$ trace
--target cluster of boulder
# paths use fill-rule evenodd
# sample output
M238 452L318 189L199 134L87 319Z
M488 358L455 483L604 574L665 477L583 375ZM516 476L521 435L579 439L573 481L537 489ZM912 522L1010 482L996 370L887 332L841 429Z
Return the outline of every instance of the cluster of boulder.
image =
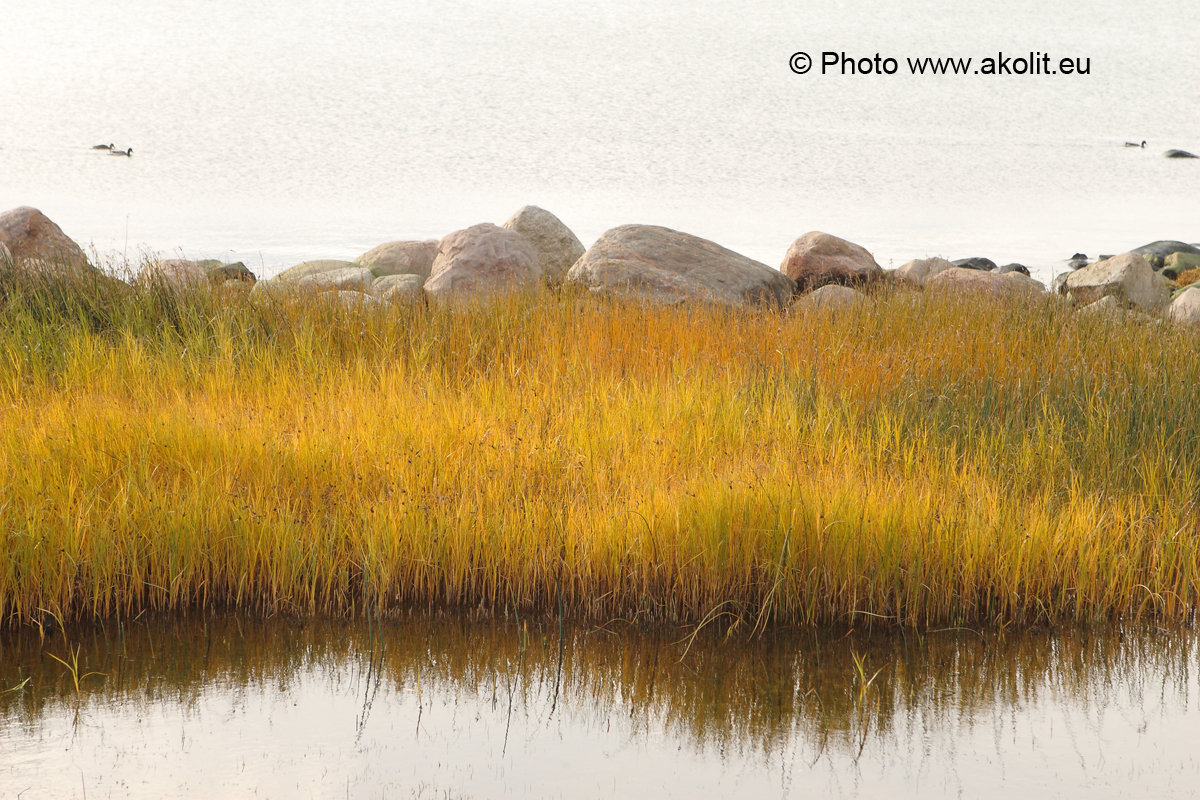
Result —
M994 298L1048 293L1021 263L1000 266L981 256L951 262L939 257L914 260L894 270L883 270L865 248L827 233L810 232L792 242L778 270L699 237L655 225L625 225L607 231L588 249L556 216L542 209L527 205L499 226L484 222L435 240L388 242L350 261L326 260L305 262L261 282L240 262L160 260L146 264L138 278L183 287L230 283L251 287L252 298L297 293L328 294L351 306L429 298L477 299L565 283L577 284L593 292L620 294L669 304L695 300L725 304L809 308L841 307L863 301L866 289L885 282L927 290L969 292ZM1180 242L1157 242L1118 256L1103 257L1092 263L1079 253L1071 263L1073 270L1056 278L1049 292L1069 298L1078 307L1109 313L1160 314L1181 321L1200 321L1200 248ZM90 269L81 249L35 209L22 208L0 215L0 258L32 264L66 263Z
M351 261L324 260L301 263L254 287L252 296L302 292L333 293L346 304L372 304L425 298L484 297L562 282L571 266L584 254L584 247L567 227L548 211L527 205L499 226L487 222L446 235L441 240L393 241L374 248Z

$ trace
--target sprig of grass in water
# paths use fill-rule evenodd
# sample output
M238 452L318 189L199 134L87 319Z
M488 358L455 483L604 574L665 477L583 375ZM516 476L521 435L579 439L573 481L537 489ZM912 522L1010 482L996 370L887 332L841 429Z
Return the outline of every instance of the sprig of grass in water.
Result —
M81 681L91 676L103 676L104 673L92 671L86 672L81 675L79 669L79 655L81 646L77 645L74 650L68 649L69 662L51 653L47 653L50 657L64 666L68 671L71 677L74 687L77 696L81 690Z

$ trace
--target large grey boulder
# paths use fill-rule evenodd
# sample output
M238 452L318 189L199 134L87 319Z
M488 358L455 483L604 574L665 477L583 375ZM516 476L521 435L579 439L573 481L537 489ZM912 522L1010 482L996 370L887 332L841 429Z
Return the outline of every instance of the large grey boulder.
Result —
M358 269L360 265L348 261L328 259L304 262L281 272L270 280L285 283L295 283L307 276L344 269Z
M1078 310L1078 314L1082 316L1093 316L1101 318L1154 325L1162 325L1162 319L1128 308L1114 295L1108 295Z
M927 281L940 273L953 267L952 263L943 258L934 257L925 259L918 259L910 261L898 268L895 272L895 278L916 286L924 286Z
M303 262L280 273L270 280L260 281L254 285L250 296L255 299L293 297L303 293L317 293L346 290L365 292L373 280L370 270L348 261L327 259Z
M964 291L981 293L995 297L1003 297L1017 295L1037 295L1045 292L1044 285L1018 272L998 273L963 267L953 267L941 272L926 282L926 287L931 290L960 292Z
M1070 296L1077 306L1086 306L1110 295L1115 296L1123 305L1146 311L1158 311L1170 301L1170 290L1165 280L1155 274L1149 263L1140 254L1126 253L1088 266L1070 274L1063 287L1064 293Z
M408 274L421 276L423 282L431 276L433 262L437 254L438 240L425 240L423 241L394 241L379 245L355 259L353 263L369 269L376 278L392 275L401 275Z
M1200 268L1200 254L1196 254L1183 252L1175 252L1166 257L1164 262L1164 266L1161 272L1164 276L1169 278L1174 279L1184 272L1193 269Z
M482 298L490 295L533 289L542 282L543 274L536 252L528 239L517 233L490 223L484 223L449 234L439 242L438 254L433 263L431 276L425 284L425 291L434 298L453 296Z
M1175 321L1185 323L1200 323L1200 287L1190 286L1178 295L1170 304L1165 313L1166 317Z
M667 303L695 300L735 305L750 304L786 305L795 291L795 282L768 266L702 238L663 227L647 225L624 225L605 232L568 271L568 281L582 285L593 291L621 294Z
M351 266L307 275L293 282L299 291L321 292L334 291L338 292L353 291L366 293L372 285L374 277L368 268Z
M835 310L854 306L865 299L865 295L850 287L828 284L796 299L792 307L796 311L807 309L814 309Z
M1123 316L1127 313L1125 307L1119 299L1114 295L1108 295L1079 309L1079 314L1104 316L1114 317L1114 318Z
M321 299L330 298L346 309L360 311L380 306L380 300L368 294L355 290L337 290L324 293Z
M809 291L827 284L835 284L851 286L867 284L883 277L883 271L866 249L856 244L825 233L814 231L801 236L791 244L779 270L796 282L798 291Z
M255 276L240 262L228 263L211 259L205 260L168 259L150 261L144 265L138 276L139 283L157 282L174 288L193 288L209 285L221 285L228 281L237 281L252 284L256 282Z
M525 236L532 244L536 252L546 280L551 283L561 283L574 263L584 254L585 248L575 234L553 214L536 206L527 205L521 208L500 226Z
M392 303L416 300L423 298L424 292L424 280L419 275L411 274L386 275L375 279L370 286L370 293L382 301Z
M15 263L36 262L46 268L79 268L88 266L87 258L82 249L62 231L60 227L38 210L30 207L19 207L0 214L0 242L8 251L8 258Z

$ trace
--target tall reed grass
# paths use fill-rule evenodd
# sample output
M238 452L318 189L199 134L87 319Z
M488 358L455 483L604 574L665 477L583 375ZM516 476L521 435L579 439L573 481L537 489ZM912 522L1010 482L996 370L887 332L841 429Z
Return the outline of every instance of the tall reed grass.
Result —
M584 618L731 623L746 626L856 622L924 626L1185 614L1200 590L1200 336L1194 330L1077 315L1053 299L993 302L884 289L856 310L794 313L697 305L663 307L563 291L495 300L487 305L422 305L353 309L310 297L250 302L241 291L132 286L97 275L38 277L7 268L0 281L0 615L24 619L49 612L75 618L201 607L238 607L266 613L349 614L416 606L557 611Z

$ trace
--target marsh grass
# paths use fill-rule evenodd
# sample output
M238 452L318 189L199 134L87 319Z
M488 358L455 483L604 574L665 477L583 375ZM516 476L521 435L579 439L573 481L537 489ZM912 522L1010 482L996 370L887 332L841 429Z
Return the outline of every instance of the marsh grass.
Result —
M249 302L241 289L182 292L90 275L46 277L0 268L0 615L27 620L52 607L72 619L202 607L273 613L360 615L415 607L557 612L594 620L711 622L759 631L764 625L841 623L934 626L1184 615L1200 589L1200 336L1191 329L1079 316L1053 299L991 302L884 289L852 313L653 306L564 290L476 305L421 305L352 309L308 297Z

